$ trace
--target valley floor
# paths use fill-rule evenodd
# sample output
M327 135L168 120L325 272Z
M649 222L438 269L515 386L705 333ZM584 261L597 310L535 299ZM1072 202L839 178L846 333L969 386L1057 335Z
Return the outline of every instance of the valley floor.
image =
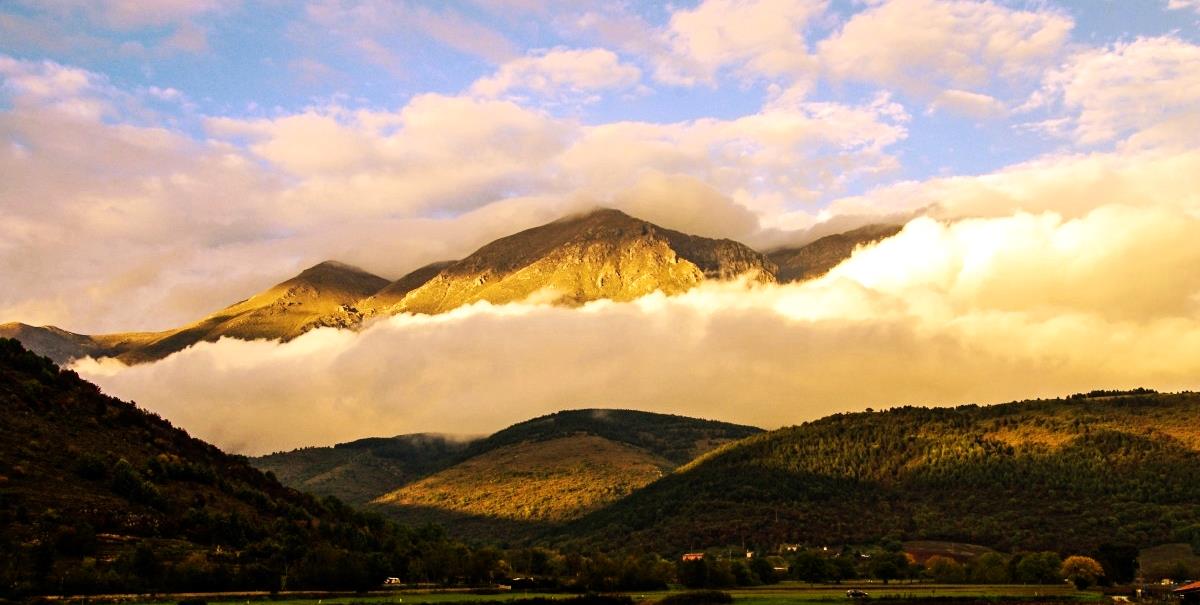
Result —
M780 605L788 603L857 603L846 597L846 590L857 589L867 592L872 600L882 600L891 603L934 603L1001 602L1010 605L1030 605L1034 603L1108 601L1100 592L1078 591L1067 585L952 585L921 583L883 583L860 582L840 584L809 584L797 582L784 582L774 585L727 590L738 605ZM128 603L142 605L175 605L184 599L202 601L210 605L236 605L263 600L274 605L422 605L491 603L533 599L567 599L578 595L571 593L553 593L505 591L494 594L481 594L478 590L454 589L450 590L383 590L360 594L345 593L285 592L273 597L266 592L202 593L146 596L130 595L107 595L50 599L63 604ZM686 591L679 588L667 591L626 593L638 603L659 601L666 596Z

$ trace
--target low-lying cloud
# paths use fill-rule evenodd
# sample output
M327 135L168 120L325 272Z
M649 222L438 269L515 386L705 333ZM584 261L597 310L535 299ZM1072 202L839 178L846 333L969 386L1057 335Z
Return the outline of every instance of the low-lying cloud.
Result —
M543 413L577 407L623 407L700 416L773 427L812 419L832 412L912 403L938 405L1060 395L1083 390L1145 386L1168 390L1195 388L1200 381L1200 246L1200 219L1182 208L1112 205L1069 219L1053 212L942 222L927 218L914 219L899 235L862 250L819 281L781 286L711 283L678 297L652 295L631 303L597 302L578 309L528 304L502 306L476 305L438 316L398 316L376 322L360 332L319 329L289 343L232 341L201 344L154 363L128 367L114 361L83 360L75 369L111 393L137 401L199 436L235 452L256 453L370 436L426 431L479 434Z

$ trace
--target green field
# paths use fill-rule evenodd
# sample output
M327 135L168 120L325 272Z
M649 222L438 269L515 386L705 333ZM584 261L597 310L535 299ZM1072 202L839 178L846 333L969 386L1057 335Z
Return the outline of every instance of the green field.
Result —
M1101 601L1104 597L1096 592L1078 591L1067 585L942 585L923 583L849 583L840 585L786 582L776 585L728 590L736 603L748 605L778 605L789 603L850 602L844 594L851 588L866 591L873 600L923 600L976 598L981 599L1014 600L1048 598L1056 600ZM411 591L398 590L373 592L359 595L334 595L322 596L311 593L279 596L273 599L265 594L196 595L211 605L236 605L248 603L270 603L274 605L348 605L359 604L380 605L393 603L407 605L508 601L529 598L566 599L577 595L569 593L551 593L508 591L491 594L480 594L468 591ZM141 605L175 605L185 595L177 595L171 598L123 599L119 601ZM684 589L676 589L672 591L628 593L636 601L655 601ZM95 603L105 600L93 598L89 601Z

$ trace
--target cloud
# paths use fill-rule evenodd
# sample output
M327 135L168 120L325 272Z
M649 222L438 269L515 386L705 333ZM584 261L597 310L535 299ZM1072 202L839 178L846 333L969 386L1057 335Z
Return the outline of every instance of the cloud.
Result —
M1051 9L1014 10L990 1L948 0L875 0L867 9L855 14L834 34L818 44L820 60L825 71L837 79L867 82L900 90L919 99L933 99L945 91L953 89L959 94L978 94L995 84L1013 83L1038 74L1058 56L1068 39L1073 23L1069 16Z
M1007 109L1003 102L989 95L960 90L950 89L939 93L929 106L929 113L945 110L954 113L980 119L1001 116L1007 113Z
M102 23L112 28L125 30L170 25L183 25L200 16L211 13L227 11L241 2L237 0L160 0L149 3L136 0L102 0L98 2L74 0L50 0L36 3L43 7L58 11L81 10L94 21Z
M588 195L599 201L610 199L652 173L684 175L702 179L743 206L766 215L793 201L814 199L822 191L836 190L855 178L888 172L898 165L886 149L906 136L907 113L883 94L857 106L777 99L756 113L728 120L706 119L668 123L626 121L587 125L521 106L509 100L428 94L418 96L399 111L348 111L339 106L269 119L245 120L215 117L206 123L212 136L245 140L253 153L302 180L287 194L297 211L309 212L312 204L336 195L344 212L416 213L434 208L464 210L493 202L499 190L515 195Z
M1195 129L1200 126L1200 72L1194 68L1200 61L1200 47L1172 35L1117 43L1108 47L1088 49L1075 54L1061 67L1047 74L1042 87L1030 102L1031 106L1059 106L1068 113L1067 120L1047 123L1050 132L1071 138L1082 145L1093 145L1127 137L1131 145L1138 147L1169 145L1195 147Z
M787 75L793 77L806 76L815 71L815 60L809 55L804 33L810 22L825 12L828 2L824 0L705 0L694 8L676 10L662 32L663 52L656 57L655 78L666 83L689 86L700 84L715 85L715 80L721 69L732 68L746 79Z
M1192 10L1200 14L1200 0L1167 0L1167 8L1170 10Z
M404 41L415 35L423 37L460 53L480 58L492 63L502 63L520 55L516 45L495 29L467 17L450 7L441 6L436 10L418 3L383 0L315 0L305 5L305 17L311 31L307 35L334 36L372 62L397 72L407 59L412 46Z
M199 436L238 452L255 453L366 436L422 431L479 433L546 412L573 407L626 407L718 418L770 427L807 420L835 411L911 403L947 404L1057 395L1095 388L1195 388L1200 361L1199 281L1189 278L1200 258L1197 217L1169 209L1143 210L1113 204L1072 220L1048 213L946 222L918 218L893 238L861 251L822 280L794 286L711 284L677 297L654 295L626 304L599 302L577 309L522 304L498 307L481 304L438 316L399 316L380 321L360 333L319 329L288 344L234 341L202 344L153 364L126 367L114 362L83 361L75 368L109 392L134 399Z
M185 52L198 53L207 51L207 29L200 24L203 20L230 13L241 4L240 0L160 0L153 2L134 0L17 0L33 14L32 18L0 13L0 30L8 29L12 24L21 23L27 31L20 33L20 41L28 45L53 51L95 48L111 54L125 53L136 47L139 53L144 50L140 43L132 42L118 47L112 39L99 34L147 32L155 38L153 50L163 53Z
M470 88L473 94L489 97L497 97L513 91L524 91L543 97L577 96L603 90L629 88L639 81L641 73L637 67L623 63L615 53L605 49L571 49L557 48L514 60L502 65L495 74L476 81Z

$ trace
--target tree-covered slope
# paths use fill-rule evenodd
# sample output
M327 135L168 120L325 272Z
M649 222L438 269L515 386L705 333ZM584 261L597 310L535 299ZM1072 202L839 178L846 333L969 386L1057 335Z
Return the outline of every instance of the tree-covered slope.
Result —
M363 505L396 488L437 472L460 460L472 440L450 436L430 434L412 434L386 438L368 438L326 447L311 447L271 454L250 459L251 464L263 471L270 471L285 485L320 496L335 496L351 505Z
M581 409L557 412L515 424L488 437L470 444L464 456L473 456L504 446L530 441L544 441L577 434L588 434L637 447L680 466L719 445L761 433L762 429L749 426L677 415L618 409Z
M1005 549L1065 549L1085 552L1112 541L1145 546L1200 536L1200 430L1200 395L1144 393L939 409L908 407L883 412L839 415L753 437L718 449L624 499L567 527L558 537L559 543L638 544L669 552L725 544L744 544L767 548L785 542L824 544L873 542L883 538L954 540Z
M5 595L172 590L270 589L279 587L284 575L290 588L375 586L386 574L415 576L421 553L438 549L444 542L437 534L414 533L331 500L323 501L285 487L250 466L243 458L227 455L131 404L103 395L97 387L23 349L14 339L0 339L0 474L0 599Z
M444 523L453 535L476 540L533 538L551 525L570 520L619 499L712 448L761 432L753 427L679 416L627 410L584 409L559 412L522 422L484 438L472 440L423 435L366 439L327 448L306 448L252 459L257 468L272 471L287 485L325 495L333 495L355 504L371 504L371 508L405 523Z

